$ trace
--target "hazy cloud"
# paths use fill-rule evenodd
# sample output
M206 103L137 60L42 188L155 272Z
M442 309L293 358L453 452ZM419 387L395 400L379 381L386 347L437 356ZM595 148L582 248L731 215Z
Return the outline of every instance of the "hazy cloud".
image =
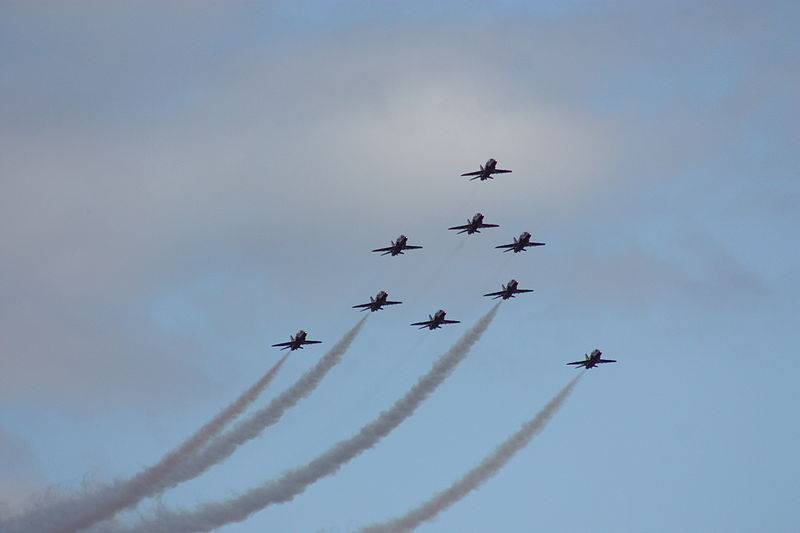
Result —
M0 520L5 515L10 516L18 513L28 506L35 490L40 490L43 485L44 481L37 468L37 463L33 451L26 441L11 434L0 426Z

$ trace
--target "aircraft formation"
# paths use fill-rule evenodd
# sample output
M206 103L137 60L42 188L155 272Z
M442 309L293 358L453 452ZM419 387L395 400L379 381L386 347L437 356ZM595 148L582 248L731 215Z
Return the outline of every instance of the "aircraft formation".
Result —
M267 373L237 399L161 460L127 480L119 480L87 492L13 518L10 533L72 533L89 530L96 523L111 519L120 511L138 505L142 499L160 494L166 489L198 476L236 451L239 445L258 436L267 427L277 422L285 412L312 391L347 349L365 322L365 316L315 365L300 377L297 382L270 402L227 430L225 426L244 412L267 386L289 356L285 354ZM335 472L345 463L372 447L413 413L417 408L449 375L448 371L466 357L471 347L491 323L499 307L499 302L459 339L408 392L351 437L338 442L316 459L246 493L224 501L198 506L196 510L176 511L161 508L154 518L140 518L141 527L113 529L109 531L209 531L225 524L246 519L250 514L272 504L288 502L318 480ZM580 373L538 413L474 468L452 485L398 519L386 523L428 520L486 481L537 433L556 411L580 378ZM285 342L274 343L272 347L292 352L323 341L308 339L309 333L301 328ZM353 305L355 310L375 312L404 302L389 300L388 291L381 290L367 302ZM441 308L426 319L409 325L430 331L461 322L447 318L447 312ZM517 279L511 279L497 291L486 293L484 297L506 300L534 290L520 288ZM388 247L371 250L382 255L396 256L423 246L409 244L406 235L401 235ZM464 225L447 228L470 235L499 225L484 223L484 214L477 213ZM524 232L511 243L494 247L503 251L520 252L546 243L532 242L530 232ZM602 359L602 352L596 348L582 360L566 363L572 367L588 369L616 360ZM512 172L496 169L497 160L490 159L479 171L465 174L485 182L492 174ZM360 531L398 531L378 525ZM4 518L0 512L0 529L6 532Z
M500 227L498 224L485 223L483 214L479 212L467 220L467 224L450 227L447 230L456 230L460 234L465 233L469 235L480 233L480 229ZM543 246L547 243L530 241L532 234L526 231L514 238L512 243L495 246L496 249L501 249L505 252L512 251L516 253L527 251L529 247ZM392 256L403 255L406 250L423 249L418 245L409 245L407 236L401 233L396 240L390 240L390 246L370 250L374 252ZM519 289L517 279L513 279L501 286L501 290L484 294L486 298L509 300L519 294L534 292L533 289ZM470 176L470 181L477 179L483 181L494 178L493 174L511 173L511 170L496 169L497 160L491 158L476 171L461 174L461 176ZM373 312L381 310L386 306L402 304L400 301L389 301L387 292L381 289L375 297L370 297L370 302L351 306L356 309ZM435 330L443 325L460 323L460 321L445 319L446 311L441 309L428 316L428 320L412 323L411 326L418 326L422 329ZM306 340L307 331L300 330L287 342L275 344L271 346L294 351L308 344L316 344L322 342ZM589 354L585 354L585 360L567 363L569 365L583 366L586 370L603 363L617 362L613 360L600 359L602 351L595 349Z

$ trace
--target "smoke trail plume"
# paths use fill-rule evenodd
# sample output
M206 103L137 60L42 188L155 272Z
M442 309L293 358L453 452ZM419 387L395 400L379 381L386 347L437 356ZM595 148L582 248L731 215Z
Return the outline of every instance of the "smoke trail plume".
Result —
M280 477L229 500L202 504L192 511L180 512L160 510L154 519L140 522L124 532L171 533L207 532L229 523L245 520L249 515L271 504L289 501L319 479L336 472L339 468L362 452L372 447L413 413L420 404L446 379L466 356L490 324L500 305L496 305L459 339L453 347L436 361L431 370L418 379L417 383L402 397L373 421L364 426L353 436L337 443L324 453L305 465L286 472Z
M333 346L317 364L299 378L293 385L271 401L266 407L259 409L211 442L202 450L175 470L157 489L161 491L198 476L215 464L229 457L239 446L252 439L258 437L265 428L278 422L285 412L311 393L332 368L337 365L362 328L368 316L365 316Z
M90 493L71 498L22 516L17 523L15 530L43 533L71 533L90 526L97 522L111 517L119 511L135 504L145 497L153 493L152 489L179 464L198 450L255 401L273 379L287 359L287 355L282 358L255 383L245 391L232 403L204 425L178 447L165 455L158 463L145 469L131 478L98 487Z
M493 476L519 451L527 445L535 435L539 433L558 410L577 383L582 374L579 374L563 389L532 419L524 423L519 430L510 436L480 463L446 489L436 494L428 500L401 516L385 522L364 527L357 533L401 533L415 529L424 522L434 519L437 515L456 503L470 492L476 489Z

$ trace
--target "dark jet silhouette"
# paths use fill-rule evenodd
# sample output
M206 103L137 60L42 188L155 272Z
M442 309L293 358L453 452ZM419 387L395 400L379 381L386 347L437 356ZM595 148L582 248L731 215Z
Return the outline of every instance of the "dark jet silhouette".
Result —
M470 180L480 179L482 181L489 179L493 179L492 174L509 173L513 171L509 170L496 169L497 161L494 159L489 159L485 165L481 165L478 171L461 174L461 176L474 176Z
M412 326L422 326L418 329L425 329L426 327L431 330L435 329L440 328L442 324L447 324L460 323L460 321L454 320L446 320L445 318L446 312L443 310L439 310L433 315L429 315L429 320L410 324Z
M598 349L594 349L590 354L585 354L585 360L566 363L569 365L583 366L587 369L593 368L599 364L605 363L609 363L618 362L615 360L601 359L602 352Z
M421 246L415 246L407 245L407 237L404 235L400 235L396 241L390 241L392 246L372 250L372 252L384 252L380 255L390 255L395 256L399 254L404 254L403 250L420 249L423 247Z
M487 224L483 223L484 215L481 213L477 213L470 219L468 219L466 225L456 226L448 228L448 230L459 230L458 234L465 233L470 234L479 233L480 228L500 227L499 225L493 224Z
M511 279L506 285L502 285L502 289L501 291L484 294L484 296L492 296L494 299L501 298L504 300L515 297L516 294L523 293L534 292L533 290L527 289L517 289L518 284L517 280Z
M523 232L518 238L514 238L514 242L510 244L506 244L497 246L494 248L500 249L504 249L503 252L513 251L515 253L526 251L526 247L540 246L544 246L546 243L534 242L530 242L531 234L528 232Z
M388 293L384 291L379 291L375 297L370 297L371 302L352 306L354 308L361 308L361 311L365 311L368 309L372 312L380 310L386 305L395 305L403 303L399 301L387 301Z
M281 347L282 350L286 349L290 349L292 351L299 349L303 349L303 345L321 343L321 341L306 340L307 332L303 330L299 330L294 336L290 336L290 340L289 342L274 344L273 347Z

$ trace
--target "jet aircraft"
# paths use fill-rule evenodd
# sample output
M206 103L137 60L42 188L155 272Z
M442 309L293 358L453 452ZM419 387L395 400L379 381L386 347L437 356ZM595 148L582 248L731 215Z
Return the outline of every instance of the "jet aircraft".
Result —
M303 349L303 345L321 343L321 341L306 340L307 332L303 330L299 330L294 336L290 336L290 341L282 343L274 344L271 346L276 347L281 347L281 350L288 349L292 351L299 349Z
M602 352L598 349L594 349L590 354L585 354L585 360L566 363L569 365L583 366L587 369L595 367L599 364L605 363L609 363L618 362L615 360L601 359Z
M446 320L445 318L446 312L443 310L439 310L433 315L429 315L429 320L410 324L412 326L422 326L418 329L425 329L426 327L431 330L435 329L440 328L442 324L447 324L460 323L460 321L454 320Z
M448 230L459 230L459 234L467 232L467 234L479 233L481 228L500 227L496 224L487 224L483 223L484 215L481 213L477 213L470 219L468 219L466 225L456 226L448 228Z
M365 311L368 309L372 312L377 311L382 309L384 305L395 305L403 303L399 301L387 301L388 293L384 291L379 291L375 297L370 297L371 302L352 306L354 308L361 308L361 311Z
M480 179L482 181L489 179L493 179L492 174L507 173L513 172L509 170L496 169L497 160L493 159L489 159L485 165L481 165L480 170L463 174L460 176L474 176L470 180Z
M404 253L403 250L417 249L421 249L423 246L417 246L407 245L407 237L404 235L400 235L396 241L390 241L392 246L372 250L372 252L384 252L380 255L386 255L390 254L393 256Z
M494 248L500 249L504 249L503 252L514 251L514 253L525 251L527 247L540 246L546 245L545 243L535 242L530 242L531 234L528 232L523 232L518 238L514 238L514 242L510 244L506 244L497 246Z
M533 290L527 289L517 289L518 283L516 279L511 279L506 285L502 285L502 289L501 291L484 294L484 296L493 296L493 299L501 298L504 300L515 297L516 294L523 293L534 292Z

